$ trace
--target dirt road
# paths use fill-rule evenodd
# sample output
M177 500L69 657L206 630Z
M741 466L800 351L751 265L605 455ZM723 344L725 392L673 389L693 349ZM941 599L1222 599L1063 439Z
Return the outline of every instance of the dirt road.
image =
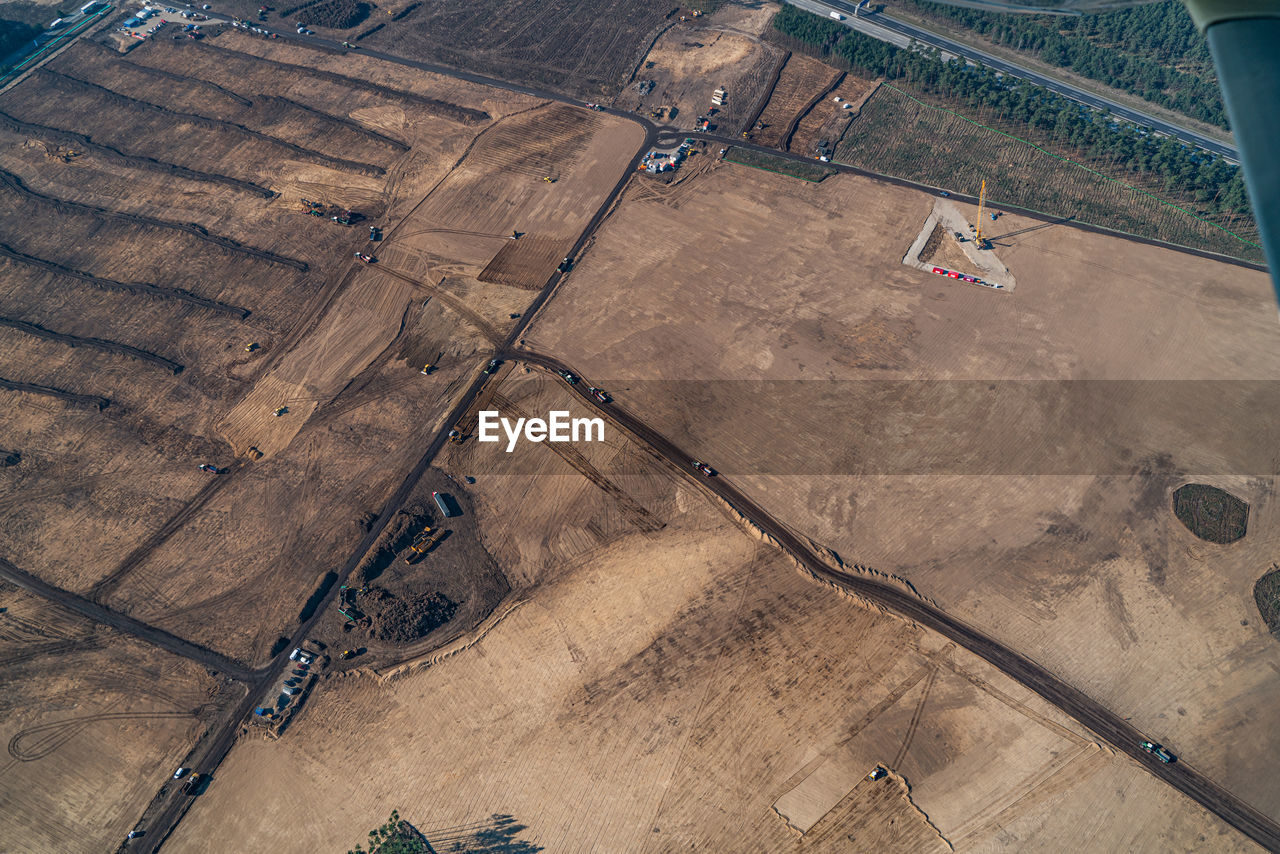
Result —
M935 631L971 651L1081 723L1113 747L1141 763L1148 772L1174 787L1268 850L1280 851L1280 825L1184 763L1164 764L1139 746L1147 737L1116 714L1030 660L965 623L898 587L832 568L783 523L772 517L723 477L700 477L691 466L694 458L617 403L602 404L587 392L587 381L569 387L582 402L609 418L652 452L720 498L775 541L819 580L825 581L882 606L903 617ZM517 350L501 352L500 356L557 371L568 370L581 377L577 370L549 356Z
M0 579L97 622L148 642L175 654L191 660L239 681L256 684L263 671L253 670L223 655L175 636L165 631L106 608L93 601L50 585L0 558Z

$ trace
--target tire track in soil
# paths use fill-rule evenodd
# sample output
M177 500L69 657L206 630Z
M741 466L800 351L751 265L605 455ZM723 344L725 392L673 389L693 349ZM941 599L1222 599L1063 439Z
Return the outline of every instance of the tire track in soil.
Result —
M252 107L253 101L210 81L135 62L120 56L117 51L93 40L87 40L80 43L99 51L100 55L114 65L128 68L188 87L198 87L211 89L217 94L233 101L243 107Z
M177 122L186 122L208 130L221 131L241 135L282 148L305 160L342 171L352 172L370 177L384 177L386 169L376 165L334 157L231 121L178 111L130 96L73 76L40 67L35 73L40 79L63 91L83 89L99 95L126 108L155 114Z
M221 47L203 42L197 42L190 45L184 44L179 50L194 48L200 51L216 52L228 56L233 56L259 66L265 65L311 78L316 78L352 89L374 93L417 105L440 116L466 124L474 124L490 120L491 116L486 112L427 97L419 94L382 85L328 71L267 58L225 47Z
M8 743L8 754L18 762L30 762L45 758L91 724L106 720L138 720L193 717L192 712L118 712L91 715L30 727L15 734ZM24 740L35 736L35 743L29 746L24 745Z
M117 342L103 339L82 337L54 331L37 324L0 316L0 327L11 328L32 336L65 344L73 348L80 346L129 357L165 368L175 375L183 371L184 365L153 353Z
M554 442L547 442L546 445L592 483L617 502L626 514L632 517L635 524L645 533L661 530L665 525L633 497L598 470L577 449L566 443ZM495 391L490 397L491 403L518 418L528 419L530 415L509 399Z
M0 376L0 389L27 393L51 397L66 401L75 405L91 406L100 411L105 410L110 404L110 400L103 397L79 394L52 387L8 380Z
M266 199L275 198L278 194L268 188L229 176L213 173L207 173L148 157L125 153L111 146L93 141L90 136L71 131L23 121L0 111L0 127L15 133L79 147L100 157L105 161L149 171L156 171L171 177L180 177L188 180L223 185Z
M919 726L929 696L938 675L938 669L935 665L929 672L924 685L921 697L914 710L902 743L890 766L895 771L900 771L901 765L910 747Z
M390 137L350 119L331 114L282 96L268 95L255 95L259 100L266 103L279 104L305 113L321 121L339 126L371 139L389 147L400 153L409 151L411 146L403 141Z
M242 470L242 462L236 461L228 473L214 476L185 504L154 533L131 551L114 570L94 584L86 594L87 598L101 604L111 595L128 574L144 562L150 554L184 526L198 512L233 481Z
M306 262L284 256L265 250L243 245L230 238L211 234L204 228L194 223L183 224L142 215L108 209L43 194L28 187L19 176L0 169L0 185L22 196L51 205L60 214L69 210L81 212L99 219L113 219L131 224L175 231L194 236L198 239L231 251L305 272L310 269Z
M120 291L132 294L145 294L163 299L180 300L219 313L229 314L243 319L249 316L250 310L196 295L186 290L166 288L151 283L133 282L126 283L100 277L41 258L24 254L0 242L0 256L22 264L42 269L55 274L85 282L98 289Z
M474 326L492 344L499 345L504 339L491 324L456 296L436 286L429 285L406 274L380 265L372 267L375 271L384 273L412 285L438 299ZM441 281L445 281L445 276Z

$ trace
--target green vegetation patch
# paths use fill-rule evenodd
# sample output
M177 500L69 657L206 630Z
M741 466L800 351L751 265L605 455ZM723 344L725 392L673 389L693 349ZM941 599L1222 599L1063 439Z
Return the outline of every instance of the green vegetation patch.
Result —
M820 182L836 171L819 163L795 160L755 150L733 146L728 149L723 158L727 161L784 175L815 183Z
M1255 601L1265 624L1273 634L1280 635L1280 567L1273 563L1271 570L1263 575L1255 584L1254 593Z
M1227 128L1225 110L1205 37L1198 32L1183 3L1170 0L1104 13L1076 17L996 13L915 0L899 0L904 9L952 28L968 29L1000 45L1034 56L1051 65L1064 68L1194 118Z
M1249 508L1248 504L1225 491L1209 485L1192 483L1183 486L1174 492L1173 500L1175 516L1198 538L1218 544L1228 544L1243 538L1246 533Z
M393 810L387 823L369 832L367 849L358 844L346 854L403 854L435 854L434 850L420 832L399 817L398 811Z
M0 19L0 72L7 71L13 64L6 61L22 47L33 40L42 31L41 27L28 24L23 22Z
M940 59L936 51L901 49L789 5L774 16L772 40L793 50L808 53L835 66L900 83L883 86L852 123L834 158L873 171L974 193L979 179L987 177L989 196L994 202L1021 206L1050 215L1067 216L1137 235L1213 251L1256 262L1263 261L1240 170L1220 157L1147 132L1027 82L1003 77L989 68Z
M1144 190L1018 137L982 124L962 114L921 101L897 86L884 84L864 106L836 148L834 160L878 172L977 195L981 180L986 180L988 203L1019 206L1051 215L1067 217L1131 234L1261 262L1261 248L1221 225Z

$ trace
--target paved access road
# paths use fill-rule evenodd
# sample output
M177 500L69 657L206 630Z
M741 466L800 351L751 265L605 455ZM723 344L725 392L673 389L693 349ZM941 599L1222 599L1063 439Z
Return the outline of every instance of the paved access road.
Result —
M694 458L617 403L601 404L586 391L587 383L584 378L575 386L568 386L582 402L607 417L686 476L695 479L771 537L814 576L883 607L896 614L940 634L976 654L1092 731L1101 739L1139 762L1147 771L1183 793L1267 849L1280 852L1280 825L1181 761L1165 765L1139 746L1146 736L1116 714L1039 665L969 625L895 585L832 568L783 523L774 518L722 476L702 477L691 467ZM567 370L582 378L582 374L553 357L516 349L503 355L555 371Z
M875 28L879 27L892 33L987 66L1003 73L1024 79L1083 104L1106 111L1120 118L1154 130L1219 155L1232 162L1239 162L1238 152L1234 146L1210 138L1188 128L1162 120L1065 82L1045 75L976 48L880 13L863 10L857 14L857 21L876 25L868 28L856 27L861 31L885 41L897 43L898 39L876 33ZM786 1L811 12L815 7L837 12L846 17L845 24L853 27L855 3L844 0L805 0L798 2Z

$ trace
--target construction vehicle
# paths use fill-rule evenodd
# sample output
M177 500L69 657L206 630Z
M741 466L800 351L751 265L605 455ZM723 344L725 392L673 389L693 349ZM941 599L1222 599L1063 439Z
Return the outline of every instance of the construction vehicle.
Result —
M274 416L277 417L283 416L285 414L289 411L287 406L282 406L273 411Z
M563 273L568 272L572 269L573 263L571 256L566 256L557 268L558 271Z
M693 468L701 473L705 476L710 477L715 476L716 472L708 465L698 460L692 460L691 464Z
M369 240L372 242L378 242L382 240L382 234L381 229L375 226L369 226L370 231Z
M69 163L73 159L81 155L81 151L71 148L65 148L61 145L38 142L48 159L55 160L65 163Z
M228 470L209 464L200 464L199 467L200 470L215 474L223 474Z
M261 346L256 342L250 342L244 346L244 351L251 353L257 350Z
M579 378L577 376L566 370L562 370L557 372L559 376L563 378L569 385L575 385L579 382Z
M341 660L347 660L357 655L356 651L351 649L347 649L342 651L339 656Z
M593 387L588 387L587 391L601 403L610 403L612 400L611 396L606 392L604 390Z
M1167 750L1160 744L1144 740L1139 744L1145 751L1153 755L1160 761L1166 764L1170 764L1176 761L1176 757Z
M490 375L496 372L502 363L500 359L492 359L485 368L483 372L486 375Z
M355 252L353 256L367 264L375 264L377 259L373 256L365 253Z
M443 529L434 529L430 525L422 532L416 536L405 555L404 560L405 564L411 564L416 558L426 554L438 543L443 536Z
M887 775L887 770L882 765L878 765L868 774L867 779L870 781L878 780Z
M425 375L430 375L435 368L435 365L431 363L426 363L422 369L420 370L420 374Z
M464 441L464 435L457 429L452 429L448 435L448 439L451 443L460 444Z

